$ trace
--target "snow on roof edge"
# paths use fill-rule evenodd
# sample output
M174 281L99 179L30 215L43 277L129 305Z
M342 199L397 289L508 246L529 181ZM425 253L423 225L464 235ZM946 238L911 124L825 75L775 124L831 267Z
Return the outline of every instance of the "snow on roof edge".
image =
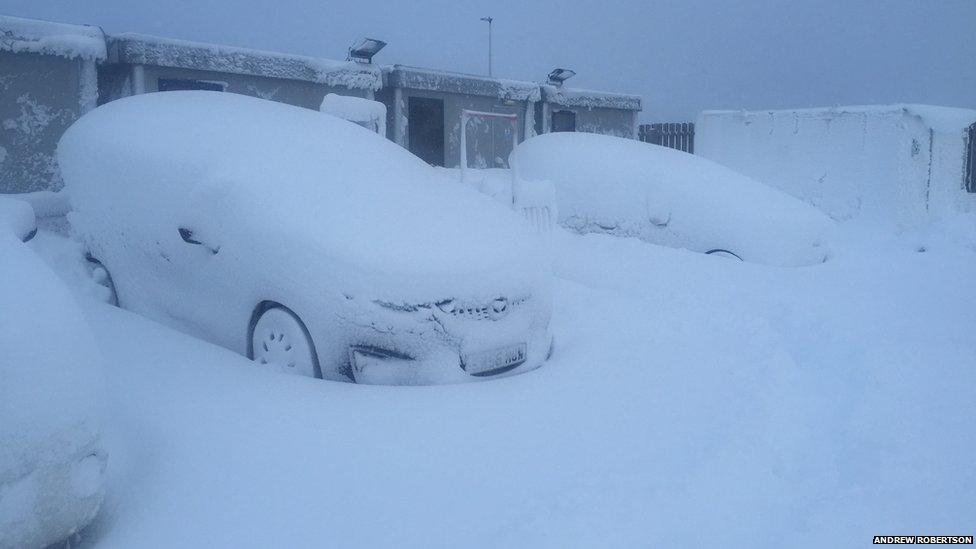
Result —
M809 116L820 114L860 114L902 112L917 116L933 128L942 131L952 131L966 127L976 122L976 109L919 104L898 103L881 105L860 105L787 109L736 110L728 109L705 110L700 113L700 117L735 114L746 116L777 114L795 114Z
M306 81L355 89L379 90L383 81L380 69L374 65L240 47L189 41L136 33L111 34L109 41L113 59L120 62L212 71Z
M0 50L16 53L34 53L59 56L71 59L79 59L101 61L106 58L106 42L102 30L97 26L71 24L0 15Z
M541 97L538 84L530 82L514 80L435 69L396 64L383 67L383 71L391 87L396 87L485 96L507 100L530 101L538 101Z
M604 108L642 111L642 97L637 95L573 88L568 88L545 83L542 87L544 97L547 101L557 104L570 107Z

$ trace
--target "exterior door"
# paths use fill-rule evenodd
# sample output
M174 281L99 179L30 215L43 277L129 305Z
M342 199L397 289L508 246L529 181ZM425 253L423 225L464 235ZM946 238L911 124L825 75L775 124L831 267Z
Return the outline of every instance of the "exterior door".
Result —
M444 111L444 105L443 100L430 98L408 97L408 145L411 152L429 164L436 166L445 166Z

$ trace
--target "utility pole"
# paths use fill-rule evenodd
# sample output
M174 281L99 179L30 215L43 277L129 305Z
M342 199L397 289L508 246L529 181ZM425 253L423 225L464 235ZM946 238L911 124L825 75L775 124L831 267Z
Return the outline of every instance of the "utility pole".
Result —
M492 27L493 17L483 17L479 20L488 22L488 76L492 78Z

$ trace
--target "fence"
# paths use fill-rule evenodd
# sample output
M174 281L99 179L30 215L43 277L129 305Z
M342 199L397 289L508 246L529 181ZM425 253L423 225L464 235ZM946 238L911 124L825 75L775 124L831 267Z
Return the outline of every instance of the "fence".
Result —
M676 149L690 153L694 153L694 123L655 123L640 125L638 134L639 140L646 142Z

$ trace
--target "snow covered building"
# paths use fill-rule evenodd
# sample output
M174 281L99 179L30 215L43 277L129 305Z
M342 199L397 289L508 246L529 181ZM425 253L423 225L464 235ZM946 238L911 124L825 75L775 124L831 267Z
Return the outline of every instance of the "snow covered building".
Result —
M489 168L508 167L508 156L512 148L512 132L517 131L518 142L537 134L555 131L578 131L636 138L637 116L641 108L641 98L637 96L566 88L561 86L397 65L393 65L383 70L383 87L375 96L387 106L387 127L388 137L434 166L456 167L460 165L461 127L461 110L467 110L514 115L518 118L515 126L505 119L472 117L468 123L466 140L468 161L472 168Z
M149 92L194 89L233 92L318 110L326 94L333 93L370 98L382 83L379 69L372 65L211 44L169 39L146 35L125 33L108 37L108 60L99 70L100 103L130 95Z
M4 16L0 16L0 194L60 188L61 182L54 155L57 143L65 129L75 120L96 105L97 91L96 65L107 57L104 38L99 27L55 23Z
M555 131L575 131L608 135L633 139L637 139L638 115L642 107L640 96L569 88L562 85L546 84L541 87L542 100L536 119L537 133L547 133Z
M918 105L888 105L766 111L706 111L700 114L696 127L696 153L814 204L837 220L863 216L909 225L958 211L976 211L976 110Z
M370 63L335 60L127 33L106 36L99 27L63 24L0 16L0 192L23 192L60 189L61 183L54 155L58 140L72 122L94 106L131 95L174 90L211 90L242 94L313 109L340 110L346 114L354 105L334 98L331 105L322 105L327 95L374 99L386 105L385 125L374 119L383 109L375 103L366 113L356 103L355 110L372 118L355 122L368 125L431 164L450 167L461 165L461 114L463 110L502 114L508 117L474 116L467 121L465 137L468 166L479 168L507 167L513 144L539 133L555 131L581 131L636 138L636 119L642 103L638 96L569 89L560 85L511 80L398 65L381 68Z
M456 167L460 165L461 110L466 110L518 115L517 128L505 120L476 118L470 121L466 140L468 149L467 156L472 167L484 168L507 167L509 154L512 147L512 131L518 131L518 142L534 129L533 123L526 125L526 120L534 120L535 104L540 98L539 85L535 83L502 79L399 65L393 65L383 70L383 87L375 97L387 105L387 127L388 137L429 163L438 166Z

